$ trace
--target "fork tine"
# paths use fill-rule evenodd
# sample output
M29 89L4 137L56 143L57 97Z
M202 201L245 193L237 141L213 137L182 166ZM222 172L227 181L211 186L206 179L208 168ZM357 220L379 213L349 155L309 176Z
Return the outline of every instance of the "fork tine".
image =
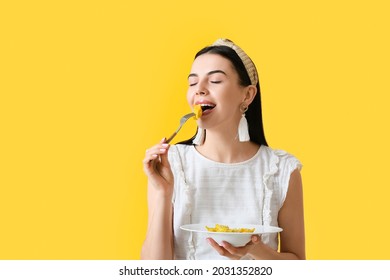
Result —
M185 115L180 119L180 123L178 127L174 133L166 140L166 143L170 143L177 134L186 121L192 117L195 116L195 113L190 113Z

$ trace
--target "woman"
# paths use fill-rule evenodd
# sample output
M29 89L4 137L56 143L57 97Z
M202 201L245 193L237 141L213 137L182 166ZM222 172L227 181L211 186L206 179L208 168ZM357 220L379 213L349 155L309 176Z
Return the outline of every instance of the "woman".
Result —
M268 259L305 259L305 251L302 186L300 172L301 164L295 157L281 150L274 150L268 147L263 130L258 75L254 64L244 51L228 39L219 39L211 46L204 48L196 54L188 79L189 85L187 95L188 104L192 107L199 103L203 109L203 115L198 121L198 130L196 136L187 141L171 146L162 139L160 143L147 150L143 163L145 172L148 178L148 228L141 255L141 259L239 259L243 258ZM211 238L206 240L200 235L187 232L180 229L181 224L206 224L215 223L228 224L259 224L282 227L283 231L279 234L267 234L252 237L252 241L243 247L234 247L226 242L218 244Z

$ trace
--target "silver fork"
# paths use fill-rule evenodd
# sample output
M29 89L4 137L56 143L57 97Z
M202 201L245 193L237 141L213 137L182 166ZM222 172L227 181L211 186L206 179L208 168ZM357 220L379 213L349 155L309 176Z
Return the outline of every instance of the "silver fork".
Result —
M196 116L195 115L195 113L191 113L184 115L180 120L180 124L176 131L166 140L166 143L170 143L177 134L182 127L185 122L192 117Z

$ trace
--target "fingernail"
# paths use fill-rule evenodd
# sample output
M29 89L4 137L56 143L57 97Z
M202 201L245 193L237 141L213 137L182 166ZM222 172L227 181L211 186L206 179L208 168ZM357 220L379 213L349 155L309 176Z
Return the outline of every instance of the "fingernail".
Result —
M165 143L161 145L163 146L162 147L168 148L167 147L170 145L166 143Z
M208 243L209 244L211 245L212 244L210 239L208 237L206 240Z
M167 149L160 149L160 152L164 153L166 150Z

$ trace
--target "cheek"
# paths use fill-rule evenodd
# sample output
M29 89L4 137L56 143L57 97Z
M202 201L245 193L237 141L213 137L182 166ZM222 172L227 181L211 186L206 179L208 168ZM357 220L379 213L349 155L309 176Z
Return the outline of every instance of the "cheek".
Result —
M231 116L238 114L241 115L241 113L239 113L239 107L241 103L241 101L240 99L236 97L230 96L230 98L225 98L219 102L222 108L223 106L225 113Z

